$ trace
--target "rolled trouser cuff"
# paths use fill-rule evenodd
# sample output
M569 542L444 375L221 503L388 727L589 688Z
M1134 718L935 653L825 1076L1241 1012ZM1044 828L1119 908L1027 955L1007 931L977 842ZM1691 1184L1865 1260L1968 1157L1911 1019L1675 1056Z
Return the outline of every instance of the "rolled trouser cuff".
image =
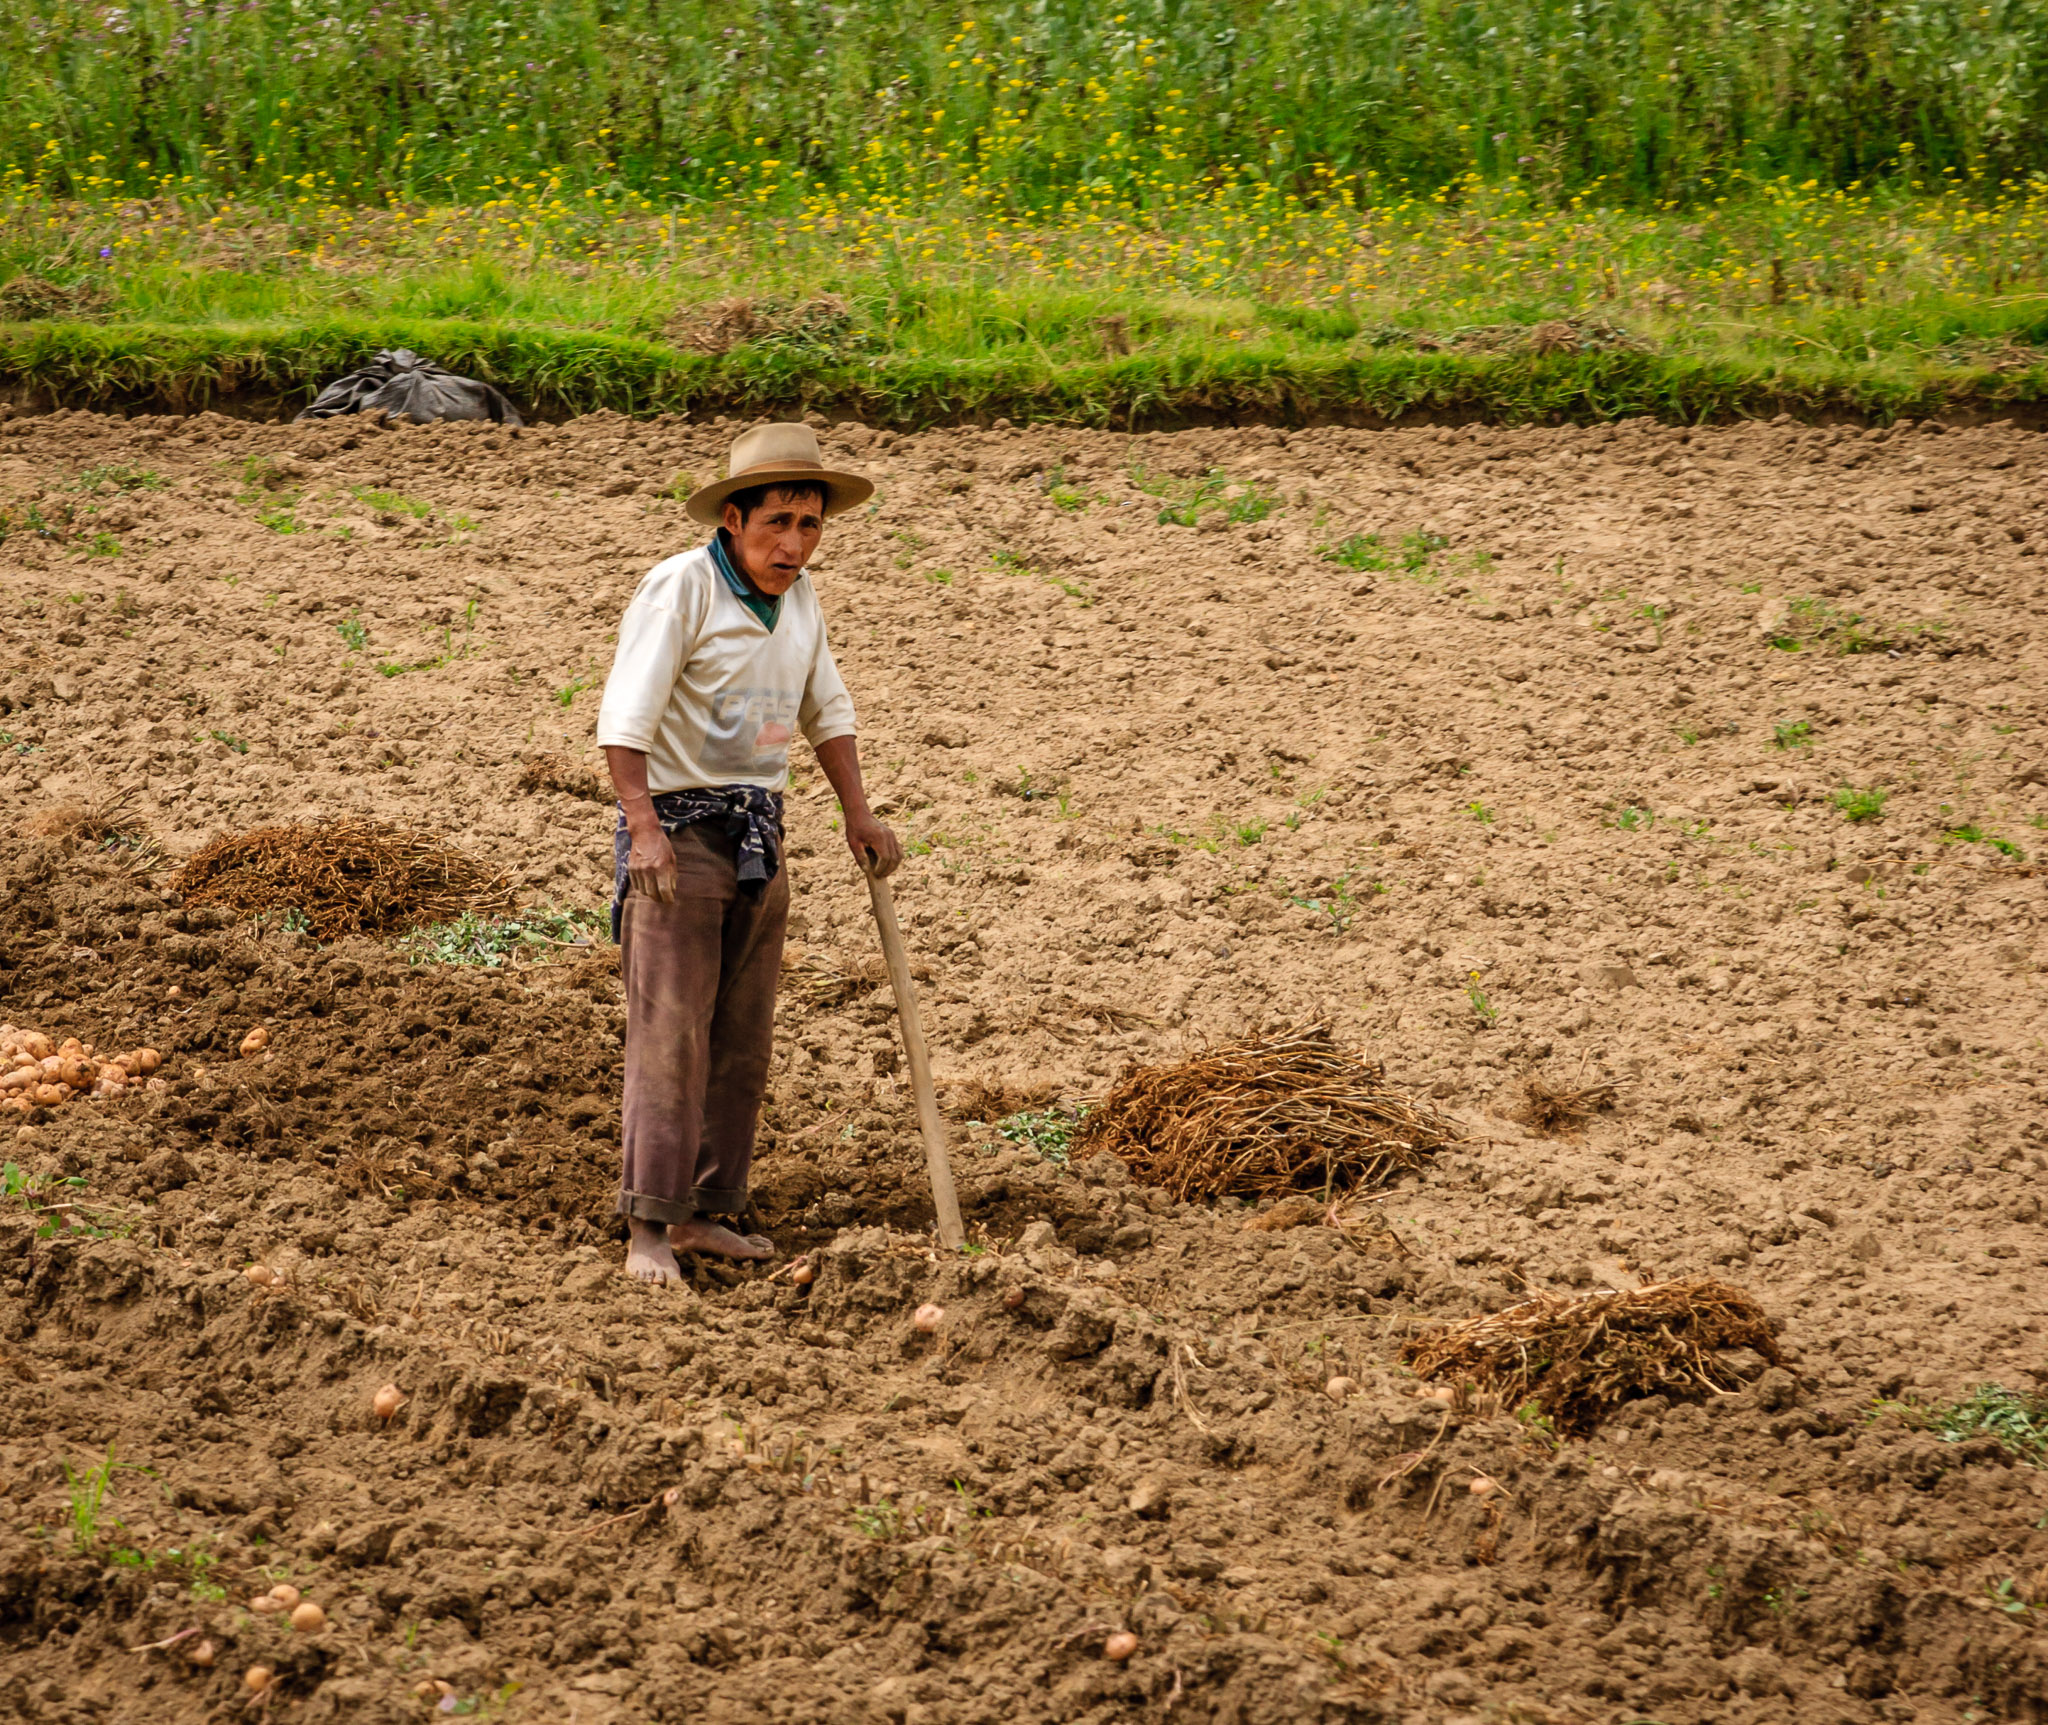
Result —
M622 1192L616 1203L615 1214L625 1218L665 1226L670 1226L692 1220L696 1213L696 1207L690 1198L679 1200L664 1199L642 1194Z
M701 1215L737 1216L745 1209L748 1195L745 1189L696 1187L682 1200L665 1199L637 1193L622 1193L616 1203L615 1214L621 1217L668 1226L687 1222Z
M745 1188L723 1188L700 1186L693 1189L689 1197L698 1215L737 1216L746 1208L748 1194Z

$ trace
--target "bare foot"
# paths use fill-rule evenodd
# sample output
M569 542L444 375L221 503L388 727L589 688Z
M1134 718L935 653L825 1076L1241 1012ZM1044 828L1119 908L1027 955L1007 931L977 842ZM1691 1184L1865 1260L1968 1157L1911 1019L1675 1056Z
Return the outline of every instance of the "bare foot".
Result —
M642 1282L657 1286L682 1285L684 1278L661 1224L629 1219L630 1244L625 1266L627 1273Z
M775 1249L772 1241L761 1235L740 1235L722 1225L701 1217L671 1226L668 1233L669 1244L677 1251L690 1251L740 1259L764 1259L774 1256Z

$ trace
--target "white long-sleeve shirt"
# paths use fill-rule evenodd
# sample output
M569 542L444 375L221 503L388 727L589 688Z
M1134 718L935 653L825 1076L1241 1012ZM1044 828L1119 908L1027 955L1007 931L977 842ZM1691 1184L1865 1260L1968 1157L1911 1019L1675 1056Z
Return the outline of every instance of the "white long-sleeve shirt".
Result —
M799 727L813 746L857 731L853 705L831 654L821 608L806 573L783 595L773 629L766 627L727 585L706 545L665 560L647 573L625 612L598 719L597 744L645 752L651 793L744 783L779 792L788 784L788 744Z

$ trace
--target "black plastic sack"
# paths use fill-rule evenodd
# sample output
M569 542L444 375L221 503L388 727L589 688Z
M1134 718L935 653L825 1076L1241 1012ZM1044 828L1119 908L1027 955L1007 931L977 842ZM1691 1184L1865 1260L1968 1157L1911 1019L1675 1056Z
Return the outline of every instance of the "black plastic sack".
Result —
M297 419L321 419L381 409L393 419L423 424L443 420L486 420L515 427L523 425L523 418L505 395L489 383L458 376L406 349L380 351L368 364L328 384Z

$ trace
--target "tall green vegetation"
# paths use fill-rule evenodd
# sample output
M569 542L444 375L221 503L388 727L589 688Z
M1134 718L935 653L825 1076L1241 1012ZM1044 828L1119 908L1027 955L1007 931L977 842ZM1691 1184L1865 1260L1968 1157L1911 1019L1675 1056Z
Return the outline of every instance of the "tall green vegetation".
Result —
M2048 8L2036 0L1567 0L1007 0L756 0L745 8L696 0L550 0L544 5L275 0L41 0L0 8L0 160L50 194L161 187L167 178L216 192L288 191L295 183L370 201L463 199L495 185L558 181L565 195L634 191L659 201L855 184L884 193L989 192L1038 213L1101 197L1127 204L1220 175L1319 189L1315 173L1435 187L1471 173L1637 201L1709 197L1729 173L1850 184L1901 160L1996 180L2048 170Z

